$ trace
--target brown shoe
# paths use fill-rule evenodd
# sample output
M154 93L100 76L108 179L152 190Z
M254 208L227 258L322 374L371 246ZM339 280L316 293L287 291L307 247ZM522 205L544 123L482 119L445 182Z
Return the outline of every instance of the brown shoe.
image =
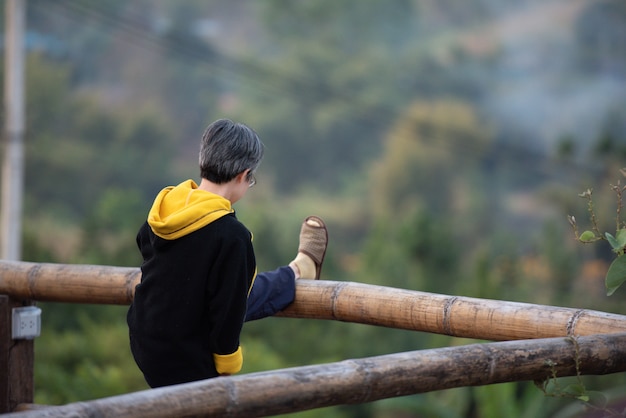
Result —
M316 216L309 216L304 221L301 228L299 239L299 245L298 252L304 254L313 260L316 272L315 276L315 280L319 280L328 242L328 232L325 224L322 219ZM310 223L316 223L319 225L313 225Z

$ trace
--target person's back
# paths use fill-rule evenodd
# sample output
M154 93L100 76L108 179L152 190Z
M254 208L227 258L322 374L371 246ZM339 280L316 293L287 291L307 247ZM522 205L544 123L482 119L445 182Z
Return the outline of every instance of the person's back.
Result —
M242 198L256 182L254 174L263 156L263 147L256 133L247 126L227 120L219 120L209 125L202 138L199 156L201 181L198 186L192 179L163 189L155 198L146 221L138 232L137 243L143 258L141 283L135 287L135 295L127 314L131 351L148 384L153 387L182 383L236 373L241 370L243 359L239 338L244 322L270 316L288 306L295 298L295 280L299 278L319 279L327 243L327 232L322 220L316 217L308 217L302 225L298 253L292 262L273 271L256 274L256 266L251 233L237 220L232 205Z
M132 349L139 365L151 387L219 376L214 363L212 353L227 354L235 352L239 344L239 335L246 309L245 302L254 274L255 264L249 231L230 214L174 241L161 238L153 233L147 222L142 227L137 238L144 260L142 267L142 283L136 287L134 302L128 314ZM233 317L231 312L239 312L239 317ZM232 271L234 269L244 270L240 273ZM234 280L245 277L249 280Z

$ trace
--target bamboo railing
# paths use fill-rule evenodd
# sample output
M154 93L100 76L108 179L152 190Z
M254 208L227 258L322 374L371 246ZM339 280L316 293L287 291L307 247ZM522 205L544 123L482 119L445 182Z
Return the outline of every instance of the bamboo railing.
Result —
M548 379L555 375L559 377L590 374L604 374L626 371L626 333L580 337L575 339L561 338L502 342L423 350L326 364L212 379L85 402L7 414L6 418L108 417L127 418L157 418L206 416L238 418L261 417L336 405L364 403L394 397L465 386L475 386L516 381Z
M626 371L626 316L590 310L442 295L349 282L300 280L297 284L295 302L278 315L285 317L337 320L486 340L520 340L426 350L253 374L225 377L61 406L45 407L23 405L6 417L80 417L103 416L130 417L209 416L244 417L265 416L335 405L370 402L381 399L457 387L590 374L606 374ZM13 300L127 305L132 301L135 287L141 276L140 269L89 265L69 265L0 261L0 295L9 295Z
M326 319L442 334L454 336L498 341L587 335L626 332L626 316L590 310L444 295L350 282L300 280L297 284L296 299L279 317ZM127 305L132 301L135 287L142 274L138 268L130 268L89 265L70 265L0 261L0 294L8 294L15 298L45 301Z

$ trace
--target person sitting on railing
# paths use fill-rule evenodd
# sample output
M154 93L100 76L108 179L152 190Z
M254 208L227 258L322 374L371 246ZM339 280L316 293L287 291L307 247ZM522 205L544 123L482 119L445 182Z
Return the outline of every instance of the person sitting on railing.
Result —
M141 269L142 275L127 315L131 351L148 384L153 388L237 373L242 368L243 357L239 341L244 321L254 320L273 315L290 304L295 298L295 279L319 279L328 241L327 228L320 217L310 216L302 224L297 255L289 264L272 271L257 274L251 233L236 217L232 205L239 201L256 182L254 175L263 157L263 145L256 133L246 125L222 119L209 124L202 138L199 156L201 181L198 186L192 179L163 189L156 197L145 222L138 232L137 243L143 258Z

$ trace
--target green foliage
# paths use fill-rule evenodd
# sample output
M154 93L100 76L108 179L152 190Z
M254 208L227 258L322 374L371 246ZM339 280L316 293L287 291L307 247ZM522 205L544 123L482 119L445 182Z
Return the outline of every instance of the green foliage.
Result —
M126 111L122 109L111 111L102 108L93 98L70 93L69 70L66 66L48 61L39 56L33 56L28 82L29 101L34 109L30 114L39 129L32 132L27 142L25 183L28 191L25 202L25 209L29 218L42 220L56 217L58 223L83 224L83 255L72 257L74 261L126 265L137 265L139 260L134 247L134 234L144 218L152 195L167 183L174 144L164 118L153 108L148 107ZM57 241L39 238L52 248L41 247L36 252L48 251L59 254ZM29 222L35 236L40 235L39 228ZM71 237L64 231L55 231L68 241ZM36 243L28 243L34 250ZM63 251L66 257L70 251Z
M572 299L574 295L572 279L580 269L582 263L577 260L576 255L571 245L564 244L563 239L567 232L566 228L555 222L550 222L543 226L539 239L540 243L537 246L542 257L545 261L549 276L553 284L552 287L554 294L551 299L558 305L567 305L573 303ZM532 289L529 289L529 293L532 294Z
M549 415L546 410L545 399L536 396L536 389L525 382L515 382L489 386L485 386L473 388L473 392L476 394L477 406L477 416L486 417L494 417L527 418L548 417Z
M331 221L331 245L323 275L332 281L345 279L389 286L492 298L551 302L566 300L579 276L578 265L560 230L541 217L546 205L533 205L529 215L509 215L508 199L521 189L531 195L546 178L545 169L567 178L564 162L578 150L572 138L565 138L558 163L514 145L535 139L515 125L497 126L497 139L484 117L488 92L503 88L490 80L499 69L493 62L510 57L507 47L491 53L493 41L466 29L500 12L485 0L428 2L396 1L313 2L149 1L29 1L29 25L61 41L63 54L29 54L26 92L28 113L24 255L27 260L138 266L140 259L133 240L156 192L164 186L197 174L196 145L204 125L217 117L230 116L256 128L268 148L257 189L236 210L254 234L259 267L267 270L286 263L295 254L299 224L304 216L314 212ZM55 404L96 398L147 388L128 351L125 308L45 303L43 336L36 340L36 402ZM241 340L245 351L244 373L462 343L448 337L334 322L271 318L246 324ZM446 417L489 416L546 417L572 398L556 400L522 384L506 384L417 395L368 404L307 411L293 416L343 418L413 416ZM624 15L615 1L601 1L582 13L575 31L588 72L622 67L623 54L607 54L602 41L619 39L620 21L598 26L598 18ZM592 149L608 172L623 156L623 113L618 102ZM618 225L613 235L600 233L609 228L599 223L579 237L582 242L608 241L616 258L606 278L609 291L622 285L625 274L623 226ZM220 12L237 17L235 22L225 22L222 38L200 38L191 21L208 14L213 19ZM258 20L259 12L265 21L242 41L240 28ZM592 392L565 385L570 396L595 398ZM620 377L603 377L599 387L619 387ZM608 304L605 300L586 293L584 303ZM152 32L152 24L169 20L170 24ZM537 230L535 242L526 238L528 230Z
M606 287L608 296L612 295L626 280L626 255L622 254L617 257L612 263L609 268L607 272L606 279Z
M596 238L595 234L591 231L587 230L582 233L579 238L581 242L589 243L590 242L594 241Z
M79 323L79 332L44 326L35 346L36 365L35 370L35 402L43 404L61 404L90 399L94 399L146 389L147 387L131 356L128 341L128 332L125 322L119 321L108 323L93 320L83 316L78 319ZM44 309L43 321L46 320Z
M136 247L135 238L136 230L145 220L146 208L138 190L126 190L110 188L105 190L101 197L96 201L92 210L86 217L82 230L81 263L94 264L103 264L125 266L139 266L141 259Z
M441 221L426 213L419 212L407 224L402 226L402 231L401 235L403 247L407 248L411 259L424 264L431 270L438 271L447 275L454 270L454 262L460 249L458 243L454 242L455 234L451 229L449 224Z
M605 235L606 239L609 243L611 245L612 249L615 253L619 255L623 255L626 244L626 229L622 228L623 229L618 230L616 235L614 238L610 233L606 232Z
M603 414L603 416L624 416L626 409L622 413L609 407L609 398L603 392L588 390L580 370L579 348L578 343L575 337L570 337L569 340L574 345L575 351L575 356L576 376L566 379L558 378L556 371L553 369L554 363L550 359L546 360L546 365L551 368L551 376L543 381L535 381L535 385L548 397L567 399L573 399L582 403L587 410L593 410ZM573 416L567 414L564 416Z
M470 105L461 101L447 99L430 102L417 102L412 104L390 130L387 136L384 154L375 162L371 172L372 189L376 193L371 197L373 206L379 216L396 210L409 211L424 205L435 211L444 211L455 202L455 183L460 180L456 173L471 171L473 165L484 153L490 140L489 134Z
M267 67L257 73L259 83L251 88L241 84L240 91L249 99L238 108L236 114L250 121L259 131L273 151L267 155L267 164L273 166L279 187L289 191L305 182L322 183L327 190L334 190L338 185L336 179L361 168L361 164L379 153L379 138L401 111L421 94L437 95L449 88L453 72L459 70L453 63L443 63L421 47L408 35L419 31L414 22L419 11L413 3L402 0L394 2L394 7L369 1L350 4L325 1L312 4L297 2L286 6L284 2L266 1L259 6L266 21L267 49ZM459 90L471 83L466 74L464 80L454 83ZM261 105L265 111L262 115L257 112ZM316 158L306 158L314 150ZM410 75L403 68L414 68Z
M264 1L261 12L273 40L293 45L297 44L290 37L297 39L318 39L322 37L323 42L335 45L340 45L344 51L351 51L355 48L364 48L373 42L381 43L406 42L406 30L410 30L411 19L416 7L410 1L402 0L395 3L393 8L375 1L369 0L347 5L339 4L330 0L324 0L313 3L293 3L285 4L279 0ZM358 31L359 39L355 40L351 34Z
M593 231L587 230L578 235L578 227L575 217L570 215L568 219L578 240L583 243L591 243L603 239L607 241L616 257L611 264L607 272L605 279L605 285L608 296L612 295L626 280L626 224L621 221L621 212L623 204L622 196L626 186L621 186L619 179L616 185L611 185L611 189L616 193L617 198L616 221L616 231L615 236L606 231L603 236L599 229L593 202L592 193L592 189L588 189L578 196L587 200L587 207ZM621 173L626 178L626 170L622 169Z

